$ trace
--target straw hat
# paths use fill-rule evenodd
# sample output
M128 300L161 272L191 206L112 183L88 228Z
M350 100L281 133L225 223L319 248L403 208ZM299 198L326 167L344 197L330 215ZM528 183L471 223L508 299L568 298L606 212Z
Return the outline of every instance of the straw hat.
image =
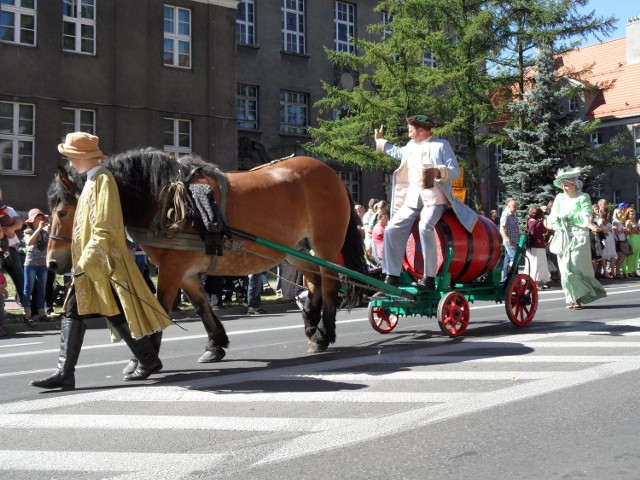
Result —
M66 135L65 144L59 144L58 147L59 152L67 157L74 158L96 158L101 159L106 157L98 147L99 137L83 132L74 132Z
M28 218L25 223L30 225L31 223L32 225L35 220L35 219L38 215L42 215L44 217L44 221L46 221L47 217L42 211L36 208L34 208L30 210L28 214Z
M560 169L557 174L553 182L554 185L562 190L562 182L567 181L576 184L579 191L582 187L582 182L578 178L582 173L582 169L578 167L574 168Z

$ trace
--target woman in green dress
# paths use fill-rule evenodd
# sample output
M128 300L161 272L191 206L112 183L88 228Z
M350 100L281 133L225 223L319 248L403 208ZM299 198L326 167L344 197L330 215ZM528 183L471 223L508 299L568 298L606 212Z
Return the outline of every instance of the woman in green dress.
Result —
M561 285L566 298L567 308L574 309L581 309L583 304L589 303L607 296L606 292L595 277L591 261L591 254L589 236L589 229L597 228L591 223L592 208L590 196L582 191L583 182L577 178L582 174L579 168L559 170L553 184L564 191L554 199L553 206L548 218L548 223L555 232L554 238L550 246L550 250L557 255L558 265L561 275Z

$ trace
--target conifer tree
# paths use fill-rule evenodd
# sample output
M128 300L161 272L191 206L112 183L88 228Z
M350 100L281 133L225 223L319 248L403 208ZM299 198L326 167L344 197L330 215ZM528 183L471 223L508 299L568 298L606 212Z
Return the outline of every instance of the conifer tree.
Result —
M622 159L618 153L624 141L624 136L618 136L605 146L595 147L588 138L596 130L598 122L581 120L579 103L573 104L574 109L569 107L570 100L577 99L581 86L570 83L566 78L558 78L553 55L550 48L541 48L537 57L537 69L532 78L533 86L523 99L509 104L509 111L521 120L523 127L507 128L503 129L510 141L510 146L503 149L505 161L500 164L499 175L506 187L507 196L515 198L523 211L532 205L544 205L559 192L552 183L558 170L565 167L583 167L587 175L595 167L628 164L629 160Z

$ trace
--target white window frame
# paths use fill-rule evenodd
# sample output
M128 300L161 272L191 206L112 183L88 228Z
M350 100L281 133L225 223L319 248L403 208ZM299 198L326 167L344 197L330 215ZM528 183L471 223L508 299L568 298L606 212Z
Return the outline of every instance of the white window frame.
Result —
M422 60L423 65L432 68L436 68L437 64L436 60L432 52L427 52L423 54L423 62Z
M35 104L8 102L0 102L0 104L10 105L12 109L11 118L11 132L0 132L0 140L11 142L11 166L8 170L3 168L3 161L5 160L0 161L0 172L7 174L30 174L34 173L35 151L35 122L36 108ZM26 158L30 159L31 169L19 169L21 157L25 157L25 155L20 155L20 148L21 144L30 145L30 154L26 154ZM27 120L31 127L30 131L25 131L24 124L21 125L21 120ZM22 108L31 110L31 114L30 118L22 117L27 111L21 111Z
M590 143L594 145L595 146L599 146L603 145L602 134L602 132L598 131L596 131L590 134Z
M385 27L382 32L382 38L386 38L392 35L393 31L389 26L393 20L393 15L390 14L386 12L382 12L382 16L381 21L382 25Z
M192 12L190 9L164 4L163 15L164 32L163 41L163 62L165 66L169 67L185 69L191 69L192 63ZM188 25L188 34L180 33L180 25ZM188 17L187 21L181 21L181 13L187 13ZM167 42L171 44L171 51L166 48ZM187 51L180 51L183 46L187 46ZM180 61L184 58L187 59L186 65ZM171 13L171 18L167 18L167 13ZM170 53L170 59L166 58L168 53ZM168 25L168 21L172 23ZM168 26L172 28L168 29Z
M309 99L309 94L300 92L296 92L284 90L280 90L280 133L299 135L307 135L308 119L308 115L309 109L308 105Z
M502 191L497 191L496 194L496 202L497 208L499 212L500 213L505 205L505 204L507 197L506 192Z
M355 202L360 202L360 171L351 171L339 170L338 173L341 179L350 193Z
M192 151L192 134L193 130L192 121L187 119L181 119L170 117L165 117L163 122L170 122L171 126L169 131L164 127L165 142L163 149L165 152L170 153L177 159L184 155L189 155ZM181 145L181 138L186 136L188 139L188 145ZM180 126L188 126L188 133L181 132ZM167 133L171 136L171 143L167 145L166 141Z
M63 108L62 137L63 143L67 134L70 133L80 131L95 135L96 131L96 113L94 110L73 108ZM73 113L73 122L65 122L64 113ZM87 116L91 116L88 122L87 120Z
M640 155L640 125L634 125L633 127L634 141L634 149L635 155Z
M238 125L238 129L254 130L258 130L259 124L258 118L259 96L259 86L242 84L237 84L237 100L236 104Z
M256 43L255 29L256 25L255 20L255 0L241 0L237 7L236 16L236 43L246 45L255 45Z
M621 197L622 199L621 190L619 189L614 189L612 193L612 204L614 205L618 205L621 201L622 203Z
M502 144L496 144L494 148L494 165L497 169L498 168L500 163L503 159L503 148Z
M338 1L334 1L334 50L338 51L351 53L355 52L355 47L350 38L356 35L355 29L356 25L356 10L354 4Z
M65 51L89 55L95 55L97 50L96 20L97 0L63 0L63 19L62 42L62 48ZM74 44L73 48L65 48L65 24L70 24L74 26ZM83 17L83 7L90 6L93 14L93 18ZM84 39L90 39L92 43L92 50L83 50L82 43ZM93 35L89 36L83 37L83 30L91 27ZM71 15L67 15L67 8L64 7L68 7L72 10Z
M568 111L571 112L578 111L580 107L579 102L579 98L577 97L572 97L568 99Z
M16 5L11 5L2 3L0 6L0 22L2 19L2 12L7 12L13 15L13 25L5 25L5 28L13 28L13 38L10 40L0 38L0 42L13 43L20 45L31 46L36 46L37 20L37 0L31 0L33 4L33 7L22 6L27 0L15 0ZM23 25L24 17L32 17L33 25L32 29L21 26ZM32 32L33 38L33 42L23 41L23 33L26 34L26 32Z
M290 53L305 54L306 50L305 5L304 0L282 0L282 24L281 28L282 36L282 51ZM288 21L290 19L295 20L295 25L291 25Z

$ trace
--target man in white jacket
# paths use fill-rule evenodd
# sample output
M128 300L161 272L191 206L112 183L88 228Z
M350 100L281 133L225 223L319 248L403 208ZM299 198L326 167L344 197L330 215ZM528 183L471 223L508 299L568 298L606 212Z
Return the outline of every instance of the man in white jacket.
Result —
M385 282L394 285L398 285L408 238L416 218L420 216L419 227L421 244L424 261L423 278L414 283L420 289L435 290L435 277L437 273L437 257L435 227L449 204L464 227L471 233L477 219L475 212L454 197L450 181L459 177L460 172L456 157L449 142L443 139L434 138L432 134L433 122L426 115L415 115L407 118L408 135L411 139L405 147L394 146L383 138L384 126L375 130L376 150L402 162L394 174L394 185L391 206L392 217L385 230L384 240L383 271L386 275Z

